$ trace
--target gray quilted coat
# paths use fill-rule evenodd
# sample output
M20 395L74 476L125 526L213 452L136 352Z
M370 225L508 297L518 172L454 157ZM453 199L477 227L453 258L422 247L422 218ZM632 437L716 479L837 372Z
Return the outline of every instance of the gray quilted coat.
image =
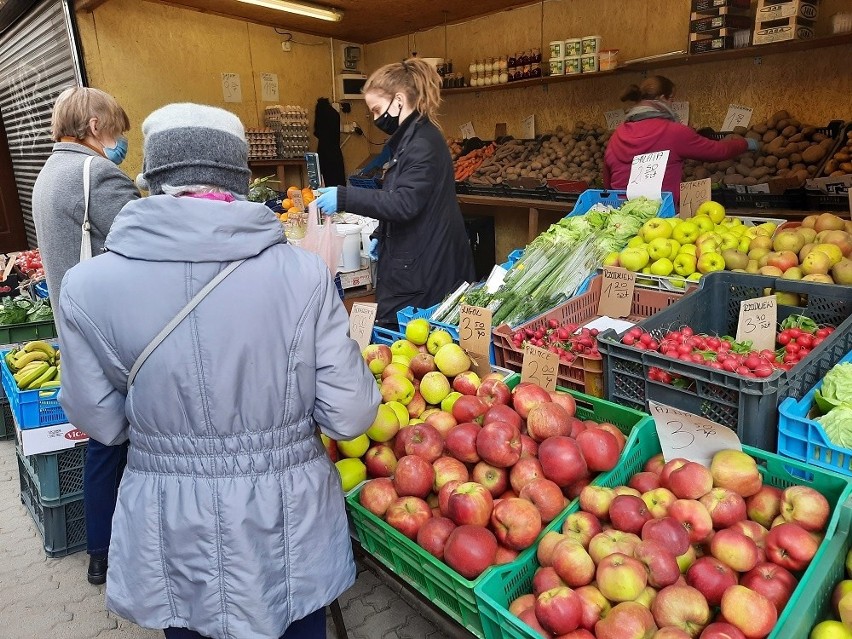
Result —
M348 319L325 265L314 255L287 244L275 215L262 205L159 195L128 203L117 217L106 242L109 252L71 268L63 282L58 316L63 366L60 401L71 422L105 445L130 440L129 456L114 517L106 595L108 609L147 628L186 627L216 639L276 639L290 623L330 603L353 583L355 574L339 476L320 442L319 429L336 439L349 439L367 430L381 401L374 381L347 332ZM132 364L147 344L191 298L231 260L249 258L214 290L150 356L128 394L125 382Z

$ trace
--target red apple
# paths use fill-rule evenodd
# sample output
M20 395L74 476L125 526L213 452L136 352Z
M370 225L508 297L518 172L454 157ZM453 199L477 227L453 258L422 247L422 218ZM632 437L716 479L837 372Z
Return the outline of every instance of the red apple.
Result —
M483 425L493 422L502 422L511 424L520 430L523 425L523 420L514 409L509 406L502 404L493 404L484 415Z
M581 627L589 630L593 630L596 623L608 614L612 607L610 603L600 592L596 586L592 585L587 585L576 589L575 591L580 598L582 607Z
M757 546L763 557L762 561L765 557L765 552L766 541L769 531L758 523L750 520L743 520L730 525L730 529L740 532L753 540Z
M525 434L521 434L521 458L528 457L537 457L538 453L538 443L533 440L532 438Z
M713 478L708 469L703 465L690 461L672 470L668 476L667 487L680 499L698 499L708 492L713 488Z
M705 506L696 500L678 499L668 508L668 515L679 521L686 529L690 537L690 542L694 544L703 542L708 539L713 531L712 520L710 515Z
M498 547L497 540L491 531L481 526L473 525L460 525L451 532L444 547L444 561L468 580L476 579L481 573L494 563Z
M726 589L738 582L737 574L728 566L714 557L705 556L697 559L686 572L686 580L688 584L701 592L711 606L720 605L722 596Z
M623 432L618 427L611 423L607 422L602 422L598 424L593 423L593 427L606 431L613 435L618 443L619 449L619 455L626 445L626 438Z
M569 436L576 439L579 434L587 429L585 422L575 417L571 418L571 431Z
M562 532L568 539L572 539L580 543L583 547L588 548L592 538L602 531L600 522L593 514L582 511L577 511L568 515L563 523Z
M639 497L631 495L618 495L613 500L609 509L609 517L612 524L615 529L635 534L640 533L645 523L652 519L652 517L644 501Z
M661 628L653 635L652 639L692 639L693 636L680 628L675 626L666 626Z
M768 560L782 567L792 571L804 570L813 558L819 546L819 542L812 537L807 531L798 524L787 522L774 527L769 531L766 540L766 556Z
M539 386L531 383L522 382L515 387L512 393L512 402L514 408L520 416L525 420L528 416L530 411L538 404L551 401L549 393Z
M499 543L511 549L518 550L524 550L533 544L541 531L542 527L542 521L538 509L529 501L518 498L502 499L494 505L491 517L491 526Z
M637 490L641 493L645 493L660 487L659 479L659 475L651 472L643 471L632 476L628 483L629 486Z
M544 629L541 625L536 616L534 607L533 607L521 612L518 617L521 621L525 623L534 634L539 637L549 638L553 636L550 632Z
M726 590L721 600L721 610L724 620L738 628L748 639L762 639L771 633L777 622L777 611L773 603L763 595L742 585L734 585Z
M503 494L509 488L509 471L504 468L499 468L482 461L475 465L471 474L471 479L485 487L490 493L495 498Z
M419 545L432 555L439 559L443 559L444 547L449 536L456 526L449 518L443 517L433 517L424 523L420 528L417 534L416 540Z
M427 423L412 426L412 431L405 445L405 451L406 455L415 455L422 458L431 463L440 457L443 452L444 446L443 438L436 428Z
M532 503L539 510L543 523L548 523L558 516L562 511L566 504L565 500L559 487L553 482L544 478L534 480L522 488L520 492L519 497Z
M595 639L595 636L589 631L583 628L580 628L575 630L568 633L562 634L555 637L555 639Z
M493 422L481 428L477 436L477 452L484 461L494 466L507 469L517 463L520 458L521 445L520 432L512 425L500 422Z
M364 460L368 477L379 478L384 478L391 477L395 472L397 465L397 459L393 452L393 449L388 444L376 444L369 449L365 455Z
M588 474L573 483L569 486L563 489L563 492L569 501L578 498L583 489L593 481L593 477Z
M741 578L740 584L763 595L774 604L779 616L791 597L798 583L797 579L786 569L769 562L764 562L759 564Z
M642 494L642 498L648 507L649 511L655 519L666 517L670 507L677 499L675 495L668 489L661 487Z
M425 419L425 423L435 428L444 440L449 433L457 424L456 419L449 413L442 410L431 414Z
M738 628L726 622L715 622L708 625L701 634L699 639L747 639Z
M427 373L437 371L433 356L427 352L428 353L420 353L410 360L409 367L415 379L422 379Z
M752 539L737 531L729 529L723 529L715 533L710 542L710 551L713 556L729 566L737 572L747 572L757 565L759 556L758 549L755 543Z
M451 411L458 423L471 422L481 422L484 415L488 409L488 405L480 398L473 395L463 395L456 400Z
M523 457L511 468L509 476L512 489L519 495L524 486L536 479L542 478L543 474L540 462L534 457Z
M762 486L763 482L755 460L744 452L731 449L726 449L716 453L711 462L710 470L716 487L728 488L746 498L756 494Z
M474 464L480 461L480 457L476 450L476 439L481 428L478 424L471 422L459 424L450 430L447 434L445 442L445 447L448 454L462 462L467 463Z
M456 376L453 380L452 385L453 390L467 396L475 396L481 383L479 376L473 371L464 371Z
M783 492L780 513L787 522L795 523L810 532L820 531L824 530L830 515L830 507L828 501L822 494L810 487L799 485L787 487Z
M660 472L660 483L662 487L669 489L669 478L671 473L675 470L690 462L688 459L682 458L673 458L663 465Z
M633 557L641 562L645 567L648 574L648 585L658 589L674 584L681 575L677 560L677 556L662 544L656 541L649 540L640 542L634 550Z
M435 477L433 487L433 492L438 493L445 484L451 481L456 481L463 483L469 481L469 473L467 467L460 461L452 457L440 457L432 463Z
M671 517L665 517L660 519L652 519L644 524L641 531L641 537L643 541L654 541L658 542L671 551L676 557L682 555L687 552L690 546L689 534L681 523L677 520Z
M620 485L613 488L613 491L616 496L621 495L629 495L639 497L643 495L637 490L628 486Z
M406 456L405 447L413 432L413 426L406 426L399 429L392 441L387 443L392 443L393 451L397 459L399 459Z
M651 611L657 624L662 627L669 626L674 626L683 630L691 637L696 637L711 620L711 613L708 603L703 594L693 587L680 585L671 585L661 590L651 605Z
M447 510L449 518L459 526L466 525L476 525L485 527L489 524L493 505L493 499L491 493L481 484L474 482L467 482L458 485L449 495Z
M323 434L322 441L324 446L332 462L336 462L339 461L340 457L338 446L336 441L324 435Z
M369 511L378 517L384 518L388 508L399 497L390 478L376 478L364 484L359 495L359 503Z
M553 634L562 634L570 632L578 628L582 617L582 606L579 598L573 590L563 586L543 592L537 597L535 605L535 616L546 630Z
M536 555L540 565L545 567L552 566L552 555L556 545L568 537L555 531L549 531L542 536L537 548Z
M546 402L537 405L531 409L527 418L527 428L529 436L537 442L541 442L550 437L557 436L567 436L571 433L570 415L559 405L552 402Z
M412 540L416 539L418 531L432 516L431 509L425 501L419 498L410 496L404 496L395 500L389 505L385 517L386 522L391 526Z
M586 429L577 435L576 440L590 471L603 472L613 469L618 462L621 449L617 440L612 433L600 428Z
M559 587L565 586L565 584L553 567L543 567L538 568L533 575L532 586L532 592L535 597L548 590Z
M491 378L483 380L477 391L477 396L483 399L488 406L501 405L508 405L512 398L511 391L504 381L499 379Z
M585 548L578 542L572 539L567 539L556 545L552 556L553 568L559 576L569 587L576 588L590 584L595 578L596 568L595 564Z
M562 488L569 486L587 473L588 469L577 442L569 437L561 436L556 436L539 443L539 458L545 477L553 481Z
M552 402L560 405L564 409L565 409L569 416L573 418L576 412L576 402L573 396L568 393L557 391L550 391L549 394Z
M738 494L731 490L723 488L714 488L701 497L699 501L703 504L710 514L714 529L727 528L735 523L746 519L746 504L744 499Z
M659 475L661 474L666 462L662 453L658 453L648 460L643 467L643 471L651 472Z
M596 639L650 639L657 628L652 614L649 609L636 602L624 602L614 606L605 617L596 624L594 630Z
M502 565L510 563L516 560L520 553L517 551L498 545L498 549L495 558L494 565Z
M580 508L584 511L592 514L602 521L608 520L611 503L616 496L612 489L608 487L588 485L581 490L579 497Z
M617 552L603 558L597 563L596 578L597 587L606 598L613 602L634 601L647 585L647 573L643 564L631 556Z
M768 529L775 518L781 514L781 507L782 493L781 489L771 485L764 485L757 493L748 498L746 505L748 518L760 524Z
M635 548L642 540L636 535L615 530L605 530L594 536L590 541L588 551L597 565L607 556L617 553L623 554L631 557Z
M423 499L431 492L434 483L435 473L431 464L423 458L415 455L408 455L399 459L393 479L394 486L399 496L414 496Z
M517 616L525 610L533 608L535 601L535 594L529 594L522 595L511 602L509 606L509 612L514 615Z

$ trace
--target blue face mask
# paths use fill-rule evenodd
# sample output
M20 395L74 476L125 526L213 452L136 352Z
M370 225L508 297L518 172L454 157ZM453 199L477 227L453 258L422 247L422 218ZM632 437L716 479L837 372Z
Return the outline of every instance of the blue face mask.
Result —
M120 165L126 157L128 149L128 141L126 137L123 136L118 139L114 147L104 147L103 150L106 157L108 159L117 165Z

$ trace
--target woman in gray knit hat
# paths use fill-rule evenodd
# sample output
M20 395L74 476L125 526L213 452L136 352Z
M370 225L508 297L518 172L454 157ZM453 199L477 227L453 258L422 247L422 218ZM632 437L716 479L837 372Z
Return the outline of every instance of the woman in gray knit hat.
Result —
M144 123L144 180L152 195L124 207L105 242L109 252L70 269L63 283L58 318L63 340L63 385L60 401L72 423L108 444L130 437L128 460L113 524L106 595L108 609L145 627L164 629L167 638L265 639L325 637L324 608L354 583L355 572L339 477L320 440L319 430L336 439L350 439L364 432L374 419L380 399L374 380L347 332L349 322L326 265L316 256L288 244L273 211L244 199L248 189L247 146L242 123L227 111L202 105L172 104L153 112Z

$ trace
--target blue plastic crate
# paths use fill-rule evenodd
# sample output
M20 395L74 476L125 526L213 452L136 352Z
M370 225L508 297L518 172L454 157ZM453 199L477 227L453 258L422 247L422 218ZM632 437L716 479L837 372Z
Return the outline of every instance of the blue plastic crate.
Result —
M842 448L832 443L827 436L823 427L816 421L807 417L813 405L815 392L821 388L823 382L820 380L800 401L788 396L779 406L780 415L778 441L778 453L787 457L805 462L811 465L840 473L852 477L852 449ZM844 357L838 363L852 363L852 351Z
M568 216L569 217L586 214L595 204L603 204L618 208L627 200L626 191L610 190L598 190L590 189L583 192L578 199L572 211ZM676 213L673 196L670 192L662 192L662 202L656 217L667 218L675 217Z
M389 346L399 339L405 339L405 334L380 327L374 327L371 341L375 344L383 344Z
M38 389L27 391L19 390L12 373L5 361L5 356L9 350L0 351L0 372L2 376L2 383L11 406L12 412L19 427L23 430L69 422L58 400L59 387L44 390Z
M34 290L37 297L44 299L49 297L47 284L46 280L45 280L38 283L34 286Z
M507 261L500 266L508 271L522 256L524 251L523 247L518 249L516 249L509 254Z

